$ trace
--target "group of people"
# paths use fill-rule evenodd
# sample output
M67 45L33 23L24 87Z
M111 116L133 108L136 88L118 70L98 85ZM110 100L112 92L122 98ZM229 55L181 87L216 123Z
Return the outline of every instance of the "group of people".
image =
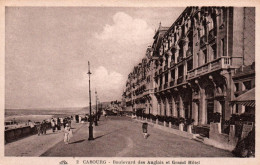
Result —
M64 128L64 140L65 144L69 144L69 140L73 137L71 126L71 117L61 118L57 117L59 118L51 118L50 123L45 120L44 120L39 124L36 125L38 136L46 134L46 130L50 127L52 128L52 132L58 131L61 130L62 125ZM28 124L31 125L32 125L30 120L29 122L28 120Z
M47 124L46 120L43 120L41 123L36 125L37 133L39 137L42 133L42 135L45 134L46 136L47 127L48 129L48 122Z

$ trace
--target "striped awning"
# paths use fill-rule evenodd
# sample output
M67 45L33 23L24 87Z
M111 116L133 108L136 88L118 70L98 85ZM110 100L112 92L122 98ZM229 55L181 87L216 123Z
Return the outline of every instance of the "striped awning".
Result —
M238 104L246 106L255 107L255 101L232 101L233 104Z
M243 94L242 94L235 99L231 101L231 104L238 104L246 106L255 107L255 88L252 89L248 91Z

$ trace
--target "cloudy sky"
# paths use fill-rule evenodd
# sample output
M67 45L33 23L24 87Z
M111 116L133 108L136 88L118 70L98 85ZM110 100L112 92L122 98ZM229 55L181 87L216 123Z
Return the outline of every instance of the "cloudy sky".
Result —
M170 26L185 8L143 8L93 7L10 7L6 9L6 22L5 77L5 108L27 108L80 107L88 105L88 77L87 73L88 65L87 65L90 60L92 76L91 74L92 98L94 102L94 90L97 89L98 95L101 101L120 100L128 74L133 68L145 55L146 48L153 42L154 29L158 28L159 22L164 26Z

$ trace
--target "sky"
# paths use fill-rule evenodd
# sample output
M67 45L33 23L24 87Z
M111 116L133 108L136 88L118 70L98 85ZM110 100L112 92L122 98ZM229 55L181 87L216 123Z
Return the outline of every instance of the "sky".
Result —
M88 61L90 62L91 78L91 96L92 104L95 104L95 88L100 101L104 101L121 100L128 74L132 71L134 66L139 63L144 56L148 46L152 44L155 31L158 28L160 21L163 26L170 27L185 8L141 8L113 7L7 7L5 15L5 109L20 108L51 108L74 107L83 107L89 105L89 81L87 73L88 71Z

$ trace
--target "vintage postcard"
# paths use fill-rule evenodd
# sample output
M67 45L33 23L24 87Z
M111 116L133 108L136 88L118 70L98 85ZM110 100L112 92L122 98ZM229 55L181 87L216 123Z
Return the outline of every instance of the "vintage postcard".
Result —
M257 146L258 116L256 110L257 87L256 83L257 57L258 30L257 13L260 4L256 1L227 1L219 2L209 1L205 3L182 1L148 1L1 1L1 61L1 120L1 165L45 164L68 165L102 164L113 165L129 164L140 165L167 165L246 164L258 164Z

